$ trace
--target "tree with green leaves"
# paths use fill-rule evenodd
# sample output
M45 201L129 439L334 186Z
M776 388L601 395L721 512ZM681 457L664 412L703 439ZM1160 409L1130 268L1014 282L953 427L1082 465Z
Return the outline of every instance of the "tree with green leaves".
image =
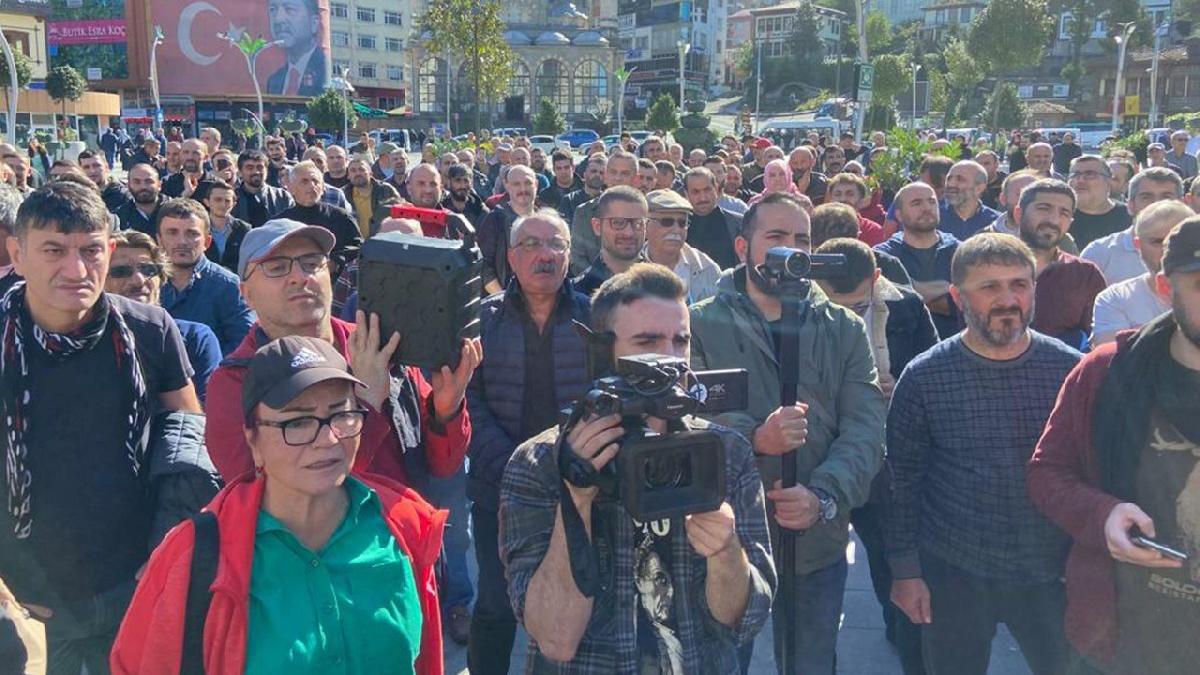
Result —
M79 101L87 91L87 82L76 69L68 65L58 65L51 70L46 79L46 90L52 100L60 102L62 106L62 114L65 119L66 113L66 101Z
M812 2L808 0L801 0L793 17L793 28L787 44L792 67L796 69L796 74L810 72L813 65L821 62L824 56L822 43L818 31L818 17Z
M32 78L32 63L28 56L18 50L13 50L13 61L17 78L17 89L23 89L27 87ZM5 93L5 110L8 110L11 93L10 88L10 81L8 69L8 63L2 51L0 51L0 82Z
M982 68L972 56L964 41L960 39L951 39L942 53L946 64L946 81L951 102L950 106L951 110L947 110L948 118L962 121L968 117L974 91L983 80L985 75Z
M667 93L662 93L654 102L649 110L646 120L647 128L660 133L669 133L678 128L680 124L678 110L673 97Z
M1070 18L1065 22L1070 44L1070 55L1060 74L1069 82L1072 98L1078 101L1083 93L1079 84L1085 72L1082 62L1083 48L1091 40L1097 17L1104 17L1107 24L1112 26L1129 21L1134 21L1140 24L1134 34L1138 41L1143 44L1152 39L1152 28L1137 0L1051 0L1050 8L1056 16L1068 14Z
M419 23L431 35L427 45L432 53L447 53L461 56L464 62L468 81L472 82L471 90L474 112L474 129L478 132L481 128L481 101L498 99L506 93L513 71L514 54L503 36L506 26L502 18L499 0L431 0Z
M875 68L874 85L872 96L872 105L868 110L868 115L874 123L869 127L879 129L887 126L887 120L879 118L894 106L894 99L907 89L911 80L911 67L904 55L895 54L879 54L872 61Z
M532 120L533 129L535 134L546 134L556 136L564 132L567 127L566 120L548 96L540 99L538 112Z
M985 114L993 119L997 128L1019 128L1024 124L1027 113L1026 105L1020 100L1015 84L1006 81L990 95L985 108Z
M1039 66L1054 33L1055 21L1045 0L991 0L987 7L975 17L971 24L968 40L974 59L996 80L992 98L998 100L998 93L1003 87L1005 76L1018 70ZM1000 128L999 117L1002 106L991 106L993 131Z
M886 14L878 10L873 10L867 13L865 29L867 38L868 54L878 54L887 52L893 43L894 35L892 28ZM856 30L850 31L847 40L847 52L853 54L857 54L858 35Z
M308 121L316 128L326 130L342 130L344 126L349 129L357 124L357 115L351 102L340 92L332 88L327 88L317 97L310 100L307 105L307 113Z

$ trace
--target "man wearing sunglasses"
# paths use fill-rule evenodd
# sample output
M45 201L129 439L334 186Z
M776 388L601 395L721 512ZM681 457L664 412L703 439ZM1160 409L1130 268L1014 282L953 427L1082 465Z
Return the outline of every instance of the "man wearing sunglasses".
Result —
M600 250L591 263L573 282L577 290L590 297L603 282L614 275L625 271L641 259L646 235L648 205L645 196L635 188L626 184L608 188L597 200L591 224L595 239L599 241ZM576 213L576 222L583 210ZM572 239L572 246L577 245L576 241Z
M207 407L206 443L215 466L228 481L254 469L242 428L242 417L239 404L246 365L259 346L288 335L316 337L329 341L349 362L355 375L369 386L358 395L370 408L354 470L381 474L408 485L407 462L417 459L434 477L452 476L462 464L470 437L470 423L464 404L466 386L482 357L478 339L463 342L460 366L452 371L446 366L428 382L417 367L392 367L389 362L400 340L396 334L384 341L376 316L368 324L360 311L358 326L331 316L332 285L329 256L335 245L335 236L325 228L279 218L251 230L243 240L238 268L243 297L259 319L237 349L226 359L210 381Z
M686 243L689 219L692 209L690 202L673 190L655 190L646 195L650 214L646 232L646 244L642 255L647 261L660 264L670 269L681 279L687 292L689 305L716 294L716 285L722 270L708 255Z

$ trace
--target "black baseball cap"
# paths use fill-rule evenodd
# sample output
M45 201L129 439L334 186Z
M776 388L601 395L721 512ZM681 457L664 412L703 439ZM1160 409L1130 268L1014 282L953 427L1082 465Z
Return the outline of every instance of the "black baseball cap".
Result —
M1200 271L1200 216L1193 216L1180 222L1166 239L1162 265L1162 270L1165 275L1169 275L1179 272L1191 272Z
M311 386L329 380L339 380L367 386L351 375L346 361L329 342L316 338L289 336L273 341L259 348L249 363L242 387L242 407L245 423L252 423L255 406L260 403L274 409L281 409Z

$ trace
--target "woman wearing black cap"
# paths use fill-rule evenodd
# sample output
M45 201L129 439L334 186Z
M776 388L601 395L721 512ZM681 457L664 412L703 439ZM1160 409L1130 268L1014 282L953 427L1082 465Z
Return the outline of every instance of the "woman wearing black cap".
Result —
M412 491L377 475L350 474L366 412L354 394L363 383L350 375L346 362L328 342L311 338L285 337L259 348L249 365L241 397L246 433L257 471L226 487L204 511L215 516L219 543L208 611L203 613L203 640L182 638L197 626L189 623L189 586L199 518L176 527L154 553L120 629L110 662L114 673L180 673L180 665L202 665L206 673L324 672L441 674L442 668L441 631L433 568L440 546L445 512L435 510Z

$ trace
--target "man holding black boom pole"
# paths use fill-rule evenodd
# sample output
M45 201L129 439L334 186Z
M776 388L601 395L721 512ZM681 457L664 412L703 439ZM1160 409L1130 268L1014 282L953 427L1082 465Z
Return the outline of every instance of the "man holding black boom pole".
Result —
M832 303L817 286L810 287L802 309L803 324L795 336L785 340L781 286L766 275L767 251L775 247L810 248L810 220L796 198L782 193L767 196L746 213L734 247L743 263L721 278L716 296L691 307L693 369L748 368L750 380L748 410L715 416L713 420L736 429L751 440L765 487L776 552L791 543L795 559L777 558L781 589L784 620L774 621L776 660L781 673L830 674L835 673L836 643L847 571L848 512L866 501L873 478L882 465L885 404L863 322L852 312ZM784 462L795 468L796 485L784 487ZM753 648L742 649L742 672L748 669ZM784 397L783 384L795 381L795 397ZM790 645L789 665L784 665L783 645ZM780 366L789 362L797 364L786 374Z

